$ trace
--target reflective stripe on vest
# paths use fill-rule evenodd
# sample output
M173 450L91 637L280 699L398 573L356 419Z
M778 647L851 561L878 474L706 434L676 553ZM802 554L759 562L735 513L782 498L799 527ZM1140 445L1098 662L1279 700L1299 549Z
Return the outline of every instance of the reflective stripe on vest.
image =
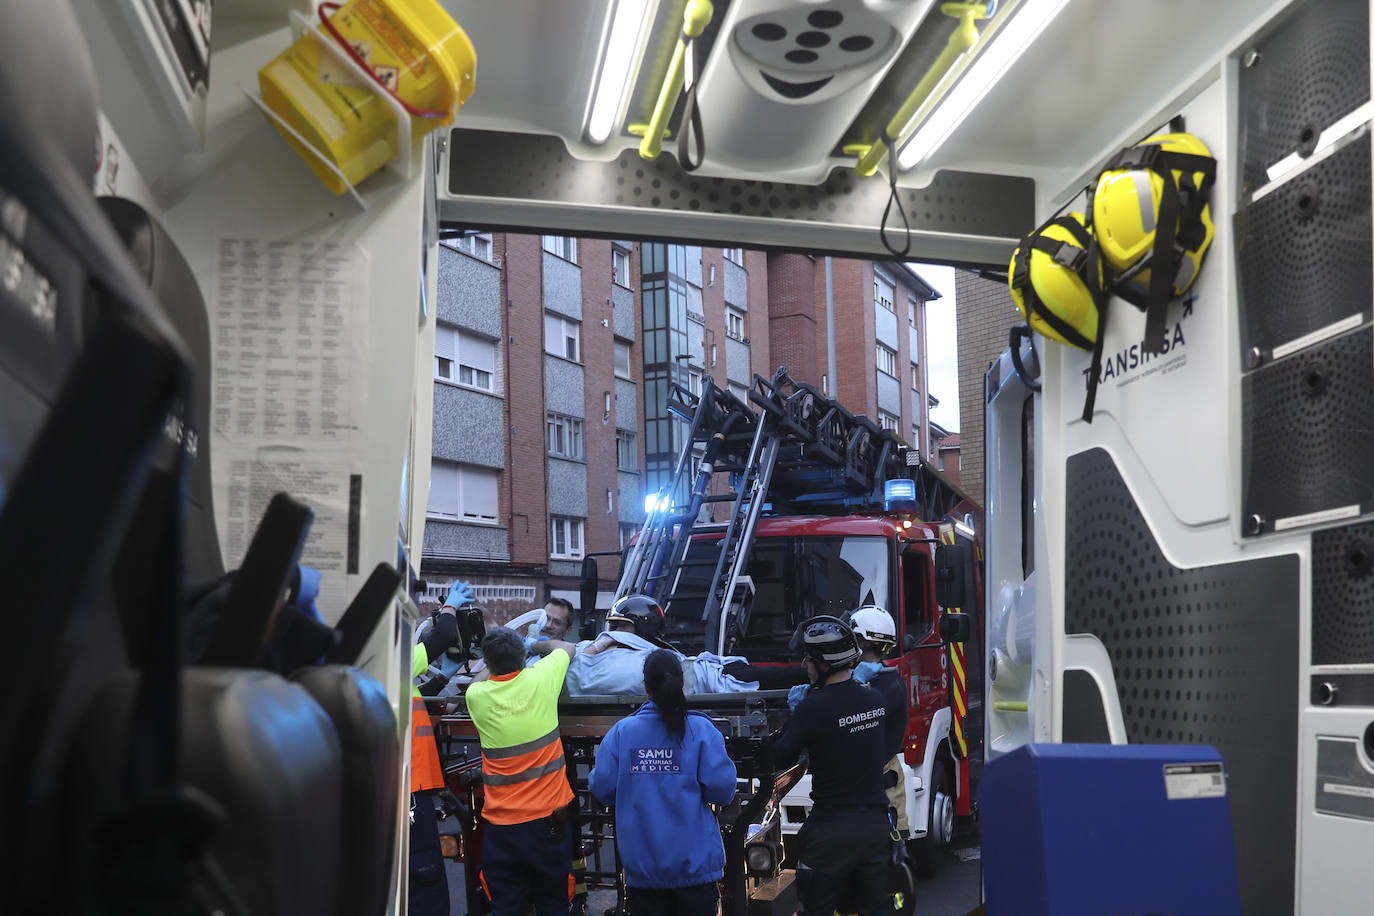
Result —
M483 816L493 824L521 823L545 816L568 802L570 793L565 774L565 756L559 733L556 727L548 733L530 741L504 748L482 748L485 792Z

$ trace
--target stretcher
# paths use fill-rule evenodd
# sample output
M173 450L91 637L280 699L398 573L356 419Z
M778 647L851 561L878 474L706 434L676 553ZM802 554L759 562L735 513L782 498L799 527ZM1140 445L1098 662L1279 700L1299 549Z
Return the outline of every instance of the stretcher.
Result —
M705 713L724 736L727 752L735 764L739 785L734 802L717 812L726 854L722 909L725 915L761 912L792 914L796 901L792 870L784 869L779 811L781 800L805 771L798 765L780 774L758 763L758 752L766 740L781 728L788 714L787 689L687 695L687 708ZM591 796L586 779L595 761L596 747L612 726L650 700L646 695L563 697L559 703L559 718L569 780L578 799L575 826L587 862L586 881L588 888L616 888L619 904L624 902L624 887L615 846L614 813ZM486 900L479 884L482 797L480 748L476 729L461 695L432 701L431 709L443 707L435 719L435 732L449 790L458 798L469 912L486 912Z

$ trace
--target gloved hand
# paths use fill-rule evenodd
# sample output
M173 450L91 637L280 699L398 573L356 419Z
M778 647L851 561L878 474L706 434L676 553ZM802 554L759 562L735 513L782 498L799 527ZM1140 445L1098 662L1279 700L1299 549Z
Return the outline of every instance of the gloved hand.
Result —
M525 638L524 643L527 654L533 654L533 645L542 640L536 636L530 636Z
M473 600L474 593L470 584L465 581L457 580L453 584L444 603L446 607L460 608Z
M881 662L860 662L855 668L852 675L854 680L866 684L880 673L884 667Z
M541 617L527 627L527 634L530 639L539 639L541 635L543 619Z
M807 696L811 689L810 684L799 684L790 688L787 699L788 700L789 710L794 710L801 701Z

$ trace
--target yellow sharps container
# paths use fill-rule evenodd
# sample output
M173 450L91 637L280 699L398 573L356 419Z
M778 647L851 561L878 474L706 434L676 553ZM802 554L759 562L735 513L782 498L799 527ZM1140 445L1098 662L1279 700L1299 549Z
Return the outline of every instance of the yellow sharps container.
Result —
M409 130L412 146L432 130L450 124L474 88L476 55L469 37L435 0L351 0L344 4L322 4L322 29L327 38L377 76L366 82L331 49L323 47L317 33L307 33L258 73L263 102L342 172L353 185L391 160L398 151L398 130ZM276 126L334 194L348 190L344 181L286 131ZM379 94L389 89L407 112L407 123L398 125L394 109Z

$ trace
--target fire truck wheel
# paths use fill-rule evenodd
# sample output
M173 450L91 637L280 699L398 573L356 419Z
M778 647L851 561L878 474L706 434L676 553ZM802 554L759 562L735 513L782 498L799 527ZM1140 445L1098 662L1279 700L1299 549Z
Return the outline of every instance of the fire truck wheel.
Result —
M921 877L931 877L938 873L948 857L954 830L955 795L948 759L939 758L932 772L932 783L928 801L929 809L927 836L916 841L913 857L917 875Z

